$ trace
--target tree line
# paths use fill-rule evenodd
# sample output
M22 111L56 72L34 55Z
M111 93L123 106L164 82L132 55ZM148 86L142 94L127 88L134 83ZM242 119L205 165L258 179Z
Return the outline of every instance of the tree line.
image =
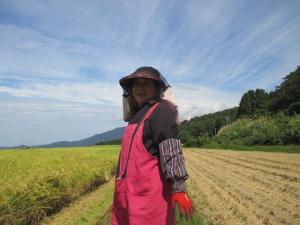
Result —
M299 144L300 140L300 67L298 66L296 70L284 77L282 83L274 88L276 89L268 92L263 89L250 90L243 94L238 107L235 107L214 113L206 114L199 117L195 117L188 121L186 120L180 124L179 137L183 144L187 146L205 146L217 141L220 144L232 144L234 143L242 145L269 144ZM270 131L268 138L266 135L266 131ZM263 123L257 122L260 120L265 122ZM265 125L259 127L258 124Z

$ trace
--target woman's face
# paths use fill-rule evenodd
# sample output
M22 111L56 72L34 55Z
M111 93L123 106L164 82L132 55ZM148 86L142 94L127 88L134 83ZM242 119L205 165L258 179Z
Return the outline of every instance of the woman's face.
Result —
M156 90L154 82L156 82L151 79L143 78L137 78L133 80L132 89L132 91L133 97L139 106L140 106L148 100L156 96Z

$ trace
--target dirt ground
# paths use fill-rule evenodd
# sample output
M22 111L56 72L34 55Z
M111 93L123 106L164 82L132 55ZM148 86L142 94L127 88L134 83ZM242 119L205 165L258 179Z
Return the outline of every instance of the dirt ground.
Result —
M186 149L184 154L189 175L188 183L188 191L197 207L202 211L207 219L214 224L230 225L239 224L264 224L269 225L277 224L300 225L300 154L296 154L263 152L247 152L224 150L212 150Z

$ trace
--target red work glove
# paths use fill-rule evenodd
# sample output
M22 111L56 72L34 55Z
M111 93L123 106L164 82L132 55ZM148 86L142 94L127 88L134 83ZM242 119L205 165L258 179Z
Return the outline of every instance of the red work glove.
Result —
M192 202L188 197L185 192L174 192L176 193L172 193L172 205L173 209L175 206L175 202L177 202L178 205L180 210L180 215L182 216L183 214L188 215L192 215L193 211L193 207Z

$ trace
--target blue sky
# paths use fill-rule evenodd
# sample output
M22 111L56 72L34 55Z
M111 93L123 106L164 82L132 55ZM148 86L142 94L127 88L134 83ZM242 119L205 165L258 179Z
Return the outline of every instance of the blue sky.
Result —
M199 115L237 106L242 95L250 89L262 88L269 91L281 82L283 77L300 65L300 1L294 0L278 1L274 0L264 1L201 1L154 1L122 1L94 1L0 0L0 146L9 146L23 144L32 145L43 144L63 140L77 140L127 124L122 119L122 91L118 82L120 78L145 65L156 67L165 77L172 86L178 103L181 121Z

